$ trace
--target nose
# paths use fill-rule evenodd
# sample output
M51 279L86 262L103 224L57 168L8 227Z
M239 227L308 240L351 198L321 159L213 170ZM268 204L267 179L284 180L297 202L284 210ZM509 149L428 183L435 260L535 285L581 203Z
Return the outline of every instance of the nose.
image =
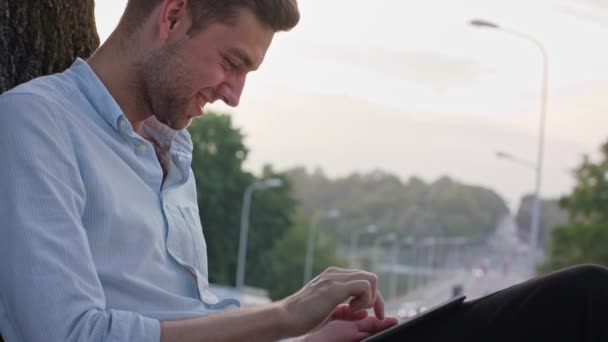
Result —
M218 88L217 92L217 96L221 99L228 105L234 107L238 106L244 87L246 79L246 74L240 75L235 75L221 84Z

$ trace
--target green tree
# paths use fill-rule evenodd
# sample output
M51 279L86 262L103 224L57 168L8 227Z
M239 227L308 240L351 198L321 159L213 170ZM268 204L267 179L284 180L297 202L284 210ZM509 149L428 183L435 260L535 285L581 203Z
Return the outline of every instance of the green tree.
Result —
M238 128L233 127L230 116L210 113L194 121L189 128L194 146L192 167L197 185L198 201L204 233L208 249L209 271L210 281L221 284L234 284L240 227L240 217L243 193L247 186L257 181L255 176L243 170L243 163L246 159L248 151L243 142L243 135ZM270 249L284 234L292 224L290 218L296 203L289 195L289 183L285 181L281 188L253 192L247 257L246 280L248 285L260 286L264 270L261 258L263 251ZM269 166L263 170L262 178L271 177L283 177L275 172Z
M539 225L539 244L543 249L547 249L550 239L552 230L557 227L566 224L568 221L568 215L566 211L560 208L559 201L558 199L541 199L541 213ZM527 195L522 198L516 215L516 219L518 230L518 235L521 241L528 242L530 239L530 229L532 209L534 200L534 195Z
M269 295L274 300L282 298L296 291L302 287L304 268L304 262L307 245L310 221L300 215L295 221L295 226L269 250L263 256L264 273L263 284L265 288L269 289ZM321 233L315 245L313 269L313 276L320 273L329 266L347 267L348 263L336 255L336 248L334 240Z
M552 270L579 263L595 263L608 265L608 253L606 249L608 241L608 142L600 148L601 156L599 162L593 162L588 155L584 157L580 166L575 169L574 174L576 181L576 185L570 194L561 198L559 202L560 206L568 212L569 216L568 224L557 227L552 233L548 257L541 269L545 271Z
M319 168L310 174L303 168L294 168L287 173L293 182L297 199L302 203L302 211L308 215L312 215L321 208L334 208L339 210L342 214L336 225L325 230L339 241L349 241L352 231L370 224L376 224L382 231L391 231L415 237L434 236L466 236L473 240L482 240L495 229L498 221L508 213L508 209L503 199L492 190L463 184L446 177L441 178L429 185L417 178L411 178L406 184L394 175L379 170L363 174L353 174L347 177L332 180L327 178Z

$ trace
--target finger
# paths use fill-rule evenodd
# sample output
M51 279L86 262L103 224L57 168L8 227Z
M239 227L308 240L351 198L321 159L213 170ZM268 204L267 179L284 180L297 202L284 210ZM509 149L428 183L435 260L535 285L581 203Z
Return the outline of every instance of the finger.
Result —
M352 297L349 303L349 307L351 311L358 311L358 310L370 308L373 304L372 299L371 285L369 281L365 280L353 280L346 283L347 287L347 291L348 297Z
M364 319L368 316L368 312L365 310L352 311L349 305L339 305L336 309L332 315L331 319L338 320L346 320L351 321Z
M384 302L382 297L380 293L376 292L375 300L373 304L374 313L376 317L380 319L384 319Z
M377 293L377 276L376 274L360 270L339 269L339 275L335 275L339 278L344 277L342 281L355 280L367 280L370 285L370 292L371 294L369 303L366 303L365 308L370 308L376 301Z
M354 273L361 272L360 270L352 269L345 268L335 267L332 266L325 269L322 273L323 274L331 273L334 274L349 274Z
M359 311L352 312L346 319L348 320L355 321L367 318L368 317L368 313L367 310L357 310Z
M375 277L375 274L370 272L359 269L342 268L338 267L333 267L333 266L325 269L321 274L330 274L351 275L363 275L370 276L370 275Z
M396 324L397 324L397 319L392 317L387 318L382 320L372 316L370 316L365 319L356 322L357 328L360 331L370 333L375 333L386 329Z

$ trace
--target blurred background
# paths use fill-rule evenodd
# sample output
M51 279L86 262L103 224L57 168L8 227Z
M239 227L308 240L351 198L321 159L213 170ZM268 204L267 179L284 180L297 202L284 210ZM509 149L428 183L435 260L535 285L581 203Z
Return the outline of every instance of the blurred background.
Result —
M424 0L330 0L300 0L302 22L291 32L277 34L261 70L250 76L238 109L215 104L190 127L195 145L194 171L197 177L199 204L208 250L211 282L220 296L239 296L249 305L275 300L295 291L328 266L358 267L378 273L389 312L405 319L460 292L474 298L552 270L582 262L608 264L608 158L608 95L608 49L604 43L608 30L608 3L598 0ZM96 23L102 42L118 22L126 0L96 1Z

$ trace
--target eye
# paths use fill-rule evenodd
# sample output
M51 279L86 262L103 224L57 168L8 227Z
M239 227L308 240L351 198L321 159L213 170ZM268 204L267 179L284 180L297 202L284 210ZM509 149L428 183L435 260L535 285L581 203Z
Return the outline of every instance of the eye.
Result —
M239 67L239 65L231 59L228 57L224 57L223 65L225 69L229 71L238 69Z

